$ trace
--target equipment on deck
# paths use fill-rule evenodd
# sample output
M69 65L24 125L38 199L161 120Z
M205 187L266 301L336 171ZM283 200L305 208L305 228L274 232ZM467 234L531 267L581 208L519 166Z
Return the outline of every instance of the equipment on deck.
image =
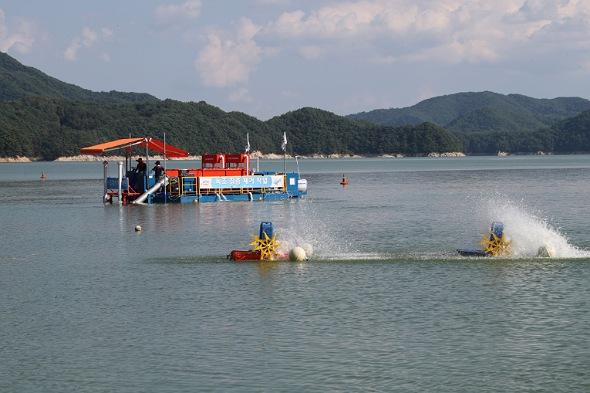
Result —
M226 153L202 154L200 168L168 168L165 161L163 173L156 173L155 168L152 175L149 163L149 151L160 153L165 158L188 158L189 153L179 148L154 138L126 138L82 148L80 153L99 155L110 154L115 150L123 150L125 155L125 163L119 162L118 177L109 177L109 161L103 161L103 200L112 203L115 198L122 204L180 203L236 201L246 202L253 201L270 201L304 197L307 193L308 182L300 177L299 172L279 172L254 170L250 164L250 155L246 153ZM145 155L145 164L132 168L133 161L132 154L139 154ZM161 183L162 175L168 179L168 183ZM142 162L141 156L137 161Z

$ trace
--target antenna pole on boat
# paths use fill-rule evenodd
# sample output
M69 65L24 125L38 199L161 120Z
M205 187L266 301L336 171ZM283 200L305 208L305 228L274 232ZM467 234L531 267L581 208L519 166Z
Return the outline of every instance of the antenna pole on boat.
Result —
M300 177L300 172L298 160L298 156L296 154L295 157L297 169L298 176Z
M281 147L284 153L284 173L286 173L286 155L287 141L286 132L284 132L283 135L283 141Z
M146 170L144 174L145 189L144 192L149 189L149 142L149 138L145 136L146 144ZM149 205L150 201L150 200L149 196L148 197L147 202Z

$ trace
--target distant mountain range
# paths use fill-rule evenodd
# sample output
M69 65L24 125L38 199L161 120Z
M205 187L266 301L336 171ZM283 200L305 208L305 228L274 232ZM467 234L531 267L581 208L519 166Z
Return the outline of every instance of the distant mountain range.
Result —
M114 91L106 92L95 92L79 87L75 85L66 83L49 76L34 68L25 66L7 54L0 51L0 101L10 101L32 96L38 96L60 98L71 100L79 100L89 102L118 103L147 102L152 102L157 101L157 98L145 93L127 93Z
M572 97L563 97L551 99L538 99L516 94L505 95L486 91L460 93L436 97L422 101L411 107L401 108L381 109L349 115L348 118L366 121L376 124L388 126L411 125L430 122L456 133L533 131L555 125L558 121L575 116L584 111L590 110L590 101L582 98Z
M281 115L264 122L240 112L226 112L205 102L182 102L171 100L160 100L146 93L95 92L57 80L32 67L26 67L5 53L0 52L0 157L24 156L45 159L78 154L80 147L119 137L151 135L160 138L165 131L169 142L197 154L218 151L240 151L244 148L245 134L249 132L252 148L266 152L279 152L283 132L287 132L289 139L288 151L295 154L361 154L370 155L399 153L407 155L421 155L433 152L462 151L473 154L494 154L499 150L515 152L567 152L590 151L590 101L580 98L537 99L519 95L503 95L490 92L454 94L430 99L408 108L377 110L343 117L320 109L304 108Z

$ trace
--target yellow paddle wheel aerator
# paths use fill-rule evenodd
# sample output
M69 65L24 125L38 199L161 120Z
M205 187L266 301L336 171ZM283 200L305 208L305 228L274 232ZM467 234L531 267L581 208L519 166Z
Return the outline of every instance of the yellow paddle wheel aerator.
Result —
M488 255L493 256L508 256L511 252L511 243L509 239L504 235L503 230L503 223L493 222L491 228L488 234L484 235L480 243L482 247L484 252Z
M278 251L280 244L277 240L275 235L273 234L272 223L267 223L263 222L261 225L260 232L259 236L254 236L253 240L250 244L253 248L253 250L260 252L260 260L274 260L278 255Z

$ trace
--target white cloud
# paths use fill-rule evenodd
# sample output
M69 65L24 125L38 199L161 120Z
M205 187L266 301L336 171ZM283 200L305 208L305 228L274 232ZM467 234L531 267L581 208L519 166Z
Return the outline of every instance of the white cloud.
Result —
M289 0L256 0L256 4L263 5L274 5L272 6L281 5L286 5L291 3L291 1Z
M248 89L244 87L242 87L230 93L229 98L228 96L229 101L234 102L252 102L252 98L249 93Z
M463 0L426 0L419 2L411 0L362 0L335 3L307 12L296 10L285 12L265 26L264 33L266 37L279 36L281 40L304 41L308 47L327 45L332 41L359 42L367 46L377 41L381 44L374 47L383 52L375 56L382 64L403 61L490 62L498 61L524 49L541 50L556 41L579 48L588 46L590 34L590 0ZM303 55L307 51L298 51Z
M106 40L110 40L113 36L114 35L114 31L111 29L106 27L102 27L104 28L101 28L102 37Z
M523 64L533 59L563 58L563 50L570 50L572 68L587 68L587 58L583 54L590 50L590 0L421 0L354 0L331 3L307 11L296 9L285 12L261 25L257 25L248 19L243 19L235 32L216 31L209 34L204 48L200 51L195 63L203 83L209 86L226 87L245 84L262 59L281 53L297 53L305 59L312 60L327 54L350 56L355 50L369 62L378 64L413 63L471 64L488 63ZM230 97L235 100L241 96L235 90ZM275 0L260 0L267 3Z
M79 38L75 38L66 49L64 52L64 58L69 61L73 61L77 60L77 53L81 46L80 40Z
M87 27L85 27L82 32L82 36L81 40L83 45L87 47L91 47L98 39L98 33L94 30L91 29Z
M300 95L299 93L292 90L284 90L280 92L281 96L288 98L295 98L300 97Z
M12 33L9 33L5 20L5 12L0 8L0 51L5 52L13 48L20 53L29 53L35 40L34 35L34 26L30 23L24 20L18 21L16 27Z
M223 32L214 32L209 34L207 44L200 52L194 63L204 84L209 86L224 87L233 86L242 83L247 82L250 74L260 61L264 50L255 42L254 38L261 28L248 19L242 19L234 35L229 36Z
M201 7L201 0L189 0L179 4L165 4L157 7L154 12L154 18L157 24L161 26L168 26L181 21L191 20L195 19L199 16Z
M319 58L320 57L322 53L322 49L318 46L312 45L306 45L308 46L303 46L299 48L299 54L306 59L310 60Z
M3 10L1 8L0 10L0 39L3 38L6 33L5 18L5 14Z
M79 36L74 37L64 52L64 58L69 61L76 61L78 58L78 51L84 47L89 48L104 40L109 40L113 37L114 33L112 29L105 27L101 28L100 32L89 27L84 27ZM103 52L99 57L104 61L110 61L110 56ZM108 56L108 60L104 55Z

